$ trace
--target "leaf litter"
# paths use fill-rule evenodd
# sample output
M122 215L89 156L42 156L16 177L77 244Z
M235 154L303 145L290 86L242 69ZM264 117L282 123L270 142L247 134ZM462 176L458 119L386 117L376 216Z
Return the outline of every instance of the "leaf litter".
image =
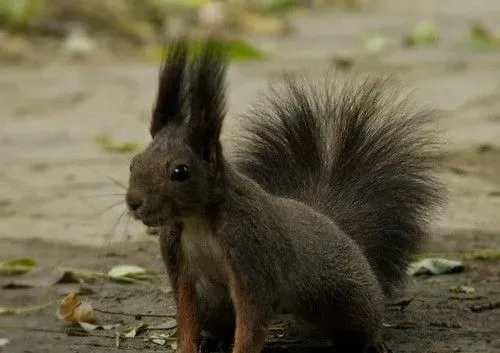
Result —
M38 269L35 262L29 258L19 258L0 264L0 274L9 276L8 280L3 282L1 286L4 289L35 288L57 286L66 295L59 303L55 314L60 320L76 325L88 333L98 330L115 331L115 345L119 347L121 340L134 338L145 333L150 327L148 323L142 322L138 324L126 325L119 323L102 323L98 318L95 312L100 310L94 309L90 301L80 298L79 295L94 293L93 289L87 286L86 281L97 278L105 278L124 283L143 283L157 275L154 271L148 270L136 265L120 265L113 267L107 272L99 272L68 268ZM156 330L167 330L167 333L155 333L143 338L158 345L164 345L170 341L175 340L175 333L177 324L175 319L165 315L166 320L150 328ZM45 308L58 302L53 301L45 304L25 307L0 307L0 315L20 314ZM18 278L9 278L17 274Z
M11 341L7 338L0 338L0 348L7 346L10 342Z
M145 341L150 341L158 345L163 345L170 341L175 340L175 335L177 324L175 319L169 318L165 321L157 325L151 326L147 323L143 322L136 324L102 324L96 315L96 311L106 312L94 309L90 301L80 299L74 292L66 296L60 303L56 313L57 317L61 320L74 324L78 324L84 331L89 332L100 330L108 331L115 330L115 345L118 349L123 339L131 339L144 334L149 330L167 330L167 333L153 333L144 338ZM128 315L126 312L122 315Z
M47 287L64 284L67 287L61 286L61 291L65 294L76 292L80 294L89 294L93 292L86 282L99 278L105 278L124 283L134 283L143 282L153 278L158 275L154 271L148 270L136 265L119 265L112 268L107 272L92 271L70 268L41 269L36 268L36 263L32 260L28 258L20 258L0 264L0 273L9 277L1 282L0 287L4 289L34 288ZM19 276L14 278L15 274Z

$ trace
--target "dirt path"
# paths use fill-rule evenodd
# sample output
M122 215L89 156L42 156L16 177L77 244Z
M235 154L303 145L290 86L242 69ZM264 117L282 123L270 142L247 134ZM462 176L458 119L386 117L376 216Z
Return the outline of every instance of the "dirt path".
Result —
M0 260L29 255L42 266L58 265L105 270L116 264L131 263L157 270L163 275L154 283L166 283L154 237L146 235L143 227L120 216L125 208L121 204L123 189L109 179L126 182L128 156L103 152L94 140L97 133L110 133L119 140L147 140L146 124L153 94L157 67L128 64L124 66L61 67L53 65L42 70L6 69L0 71L0 117L3 121L0 139L2 148L0 178ZM470 20L483 20L493 28L500 13L500 5L494 0L473 4L467 1L420 2L418 7L411 1L388 1L381 1L384 10L362 14L326 14L298 20L296 34L287 40L257 40L258 45L275 53L275 60L263 63L236 64L231 67L231 115L242 112L259 87L285 66L304 65L318 67L329 65L333 56L356 48L360 33L379 32L397 40L403 31L418 20L434 17L443 27L443 40L435 49L391 50L378 61L363 61L362 68L397 72L414 91L419 100L442 109L444 113L441 123L445 130L450 154L446 176L450 191L450 201L435 225L434 237L427 250L434 252L453 252L475 249L500 249L500 52L472 53L457 48ZM489 304L493 307L500 302L500 261L468 260L465 273L417 280L409 288L407 296L417 295L405 312L389 311L388 322L407 321L407 327L387 328L387 339L396 352L450 352L491 353L500 351L500 308L474 312L469 307ZM138 338L122 342L121 348L114 348L114 337L79 336L57 320L53 307L28 314L0 317L0 338L9 338L10 342L1 352L130 352L164 350L166 348ZM173 312L171 298L157 289L142 285L127 285L99 281L93 285L96 292L88 297L97 308L132 313ZM62 287L0 290L0 307L33 305L60 298ZM467 285L477 289L474 294L453 294L449 288L456 285ZM100 315L109 322L119 320L135 321L131 317ZM233 117L224 132L229 133L239 125ZM161 319L143 317L149 324Z

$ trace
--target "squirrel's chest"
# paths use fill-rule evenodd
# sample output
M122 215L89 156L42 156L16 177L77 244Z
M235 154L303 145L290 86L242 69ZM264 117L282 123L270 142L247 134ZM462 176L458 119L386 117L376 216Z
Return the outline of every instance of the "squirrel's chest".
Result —
M221 245L211 232L208 224L195 220L185 219L181 240L183 255L186 260L188 268L192 275L199 280L206 280L218 282L226 282L226 272L223 258L224 254Z

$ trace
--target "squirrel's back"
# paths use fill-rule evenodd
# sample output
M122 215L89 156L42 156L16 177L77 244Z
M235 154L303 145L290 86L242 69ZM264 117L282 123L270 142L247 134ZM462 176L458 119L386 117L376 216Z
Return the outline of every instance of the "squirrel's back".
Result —
M331 218L359 244L369 261L386 293L389 294L403 282L411 254L416 251L427 236L429 219L435 206L441 201L442 189L436 175L439 164L439 155L436 148L437 136L432 128L433 111L414 106L409 98L401 95L386 77L360 76L344 81L332 77L313 84L308 76L297 77L288 75L281 84L274 86L243 118L241 141L236 145L234 161L238 169L256 181L270 193L302 201Z

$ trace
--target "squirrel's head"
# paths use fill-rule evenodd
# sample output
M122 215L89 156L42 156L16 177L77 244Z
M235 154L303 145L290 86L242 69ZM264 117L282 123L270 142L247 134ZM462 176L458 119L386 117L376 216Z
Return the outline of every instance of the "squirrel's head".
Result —
M220 201L223 190L222 180L223 170L221 147L219 138L226 110L225 97L227 60L215 42L208 40L194 60L188 60L188 47L185 41L180 40L167 47L169 52L161 65L157 97L153 108L150 129L152 140L146 148L131 159L129 181L126 197L126 203L133 216L149 226L160 226L168 224L174 217L182 217L205 211L212 204Z

